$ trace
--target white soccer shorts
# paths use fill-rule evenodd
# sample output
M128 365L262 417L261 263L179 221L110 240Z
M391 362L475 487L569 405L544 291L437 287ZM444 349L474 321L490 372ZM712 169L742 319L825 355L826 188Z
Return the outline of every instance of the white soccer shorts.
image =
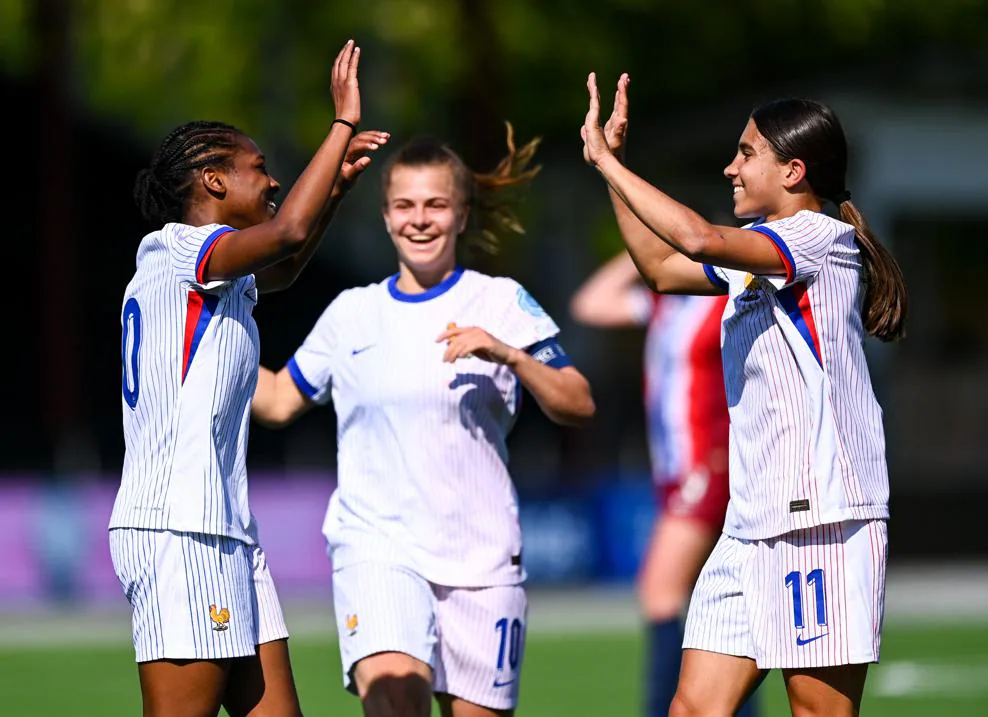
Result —
M110 552L116 574L133 609L133 639L137 662L170 659L204 660L242 657L255 654L256 645L289 636L276 590L262 548L229 537L168 531L119 528L109 531Z
M429 665L433 671L433 689L491 709L513 709L517 706L520 675L526 635L527 599L522 585L497 586L482 588L452 588L432 584L413 571L394 565L379 563L358 563L333 571L334 605L338 630L345 686L355 693L352 676L353 668L360 659L382 652L401 652Z
M807 668L878 662L883 615L887 550L887 524L883 519L830 524L792 532L776 538L752 541L722 535L701 572L690 602L683 647L753 658L760 668Z

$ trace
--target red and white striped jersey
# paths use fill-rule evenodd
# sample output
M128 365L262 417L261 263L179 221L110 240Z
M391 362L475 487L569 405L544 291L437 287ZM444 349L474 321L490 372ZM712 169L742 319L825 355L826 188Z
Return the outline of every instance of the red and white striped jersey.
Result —
M727 299L723 296L653 295L655 299L646 337L644 369L645 381L645 401L653 477L658 484L677 483L698 468L723 474L727 472L729 423L721 361L720 334L721 319Z
M172 223L144 237L138 250L136 273L126 288L122 311L122 410L126 450L121 482L109 526L205 533L253 542L253 526L247 498L246 453L251 401L256 386L259 356L259 336L251 313L258 298L254 275L223 282L205 282L204 269L217 239L233 228L214 224L198 227Z
M747 227L770 238L787 268L787 276L763 276L706 265L709 280L730 293L722 324L723 363L730 418L730 501L724 532L745 539L766 539L798 529L848 520L888 518L888 482L882 414L873 390L863 348L864 332L861 315L864 292L861 261L853 227L819 212L803 211L780 220Z

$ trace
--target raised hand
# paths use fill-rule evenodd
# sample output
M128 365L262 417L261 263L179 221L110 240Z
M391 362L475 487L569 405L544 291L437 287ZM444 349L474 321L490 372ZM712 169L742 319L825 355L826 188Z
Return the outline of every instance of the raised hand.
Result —
M368 167L372 160L368 153L375 152L390 140L390 133L374 130L360 131L351 139L337 179L337 189L342 192L348 190L356 181L364 170Z
M627 73L623 73L618 80L612 113L603 128L608 147L619 158L623 158L628 126L628 98L627 89L630 84L630 78Z
M603 130L599 125L600 107L600 102L595 73L591 73L588 77L587 86L589 94L589 106L581 132L581 137L584 143L583 154L585 161L594 167L605 157L614 153L609 146Z
M461 358L475 357L482 360L494 363L505 364L509 362L513 352L518 350L509 346L478 327L459 327L451 323L446 330L436 339L437 343L447 341L447 347L442 360L447 363L452 363Z
M359 125L361 117L361 108L358 79L358 70L360 55L360 50L351 38L344 46L335 59L332 70L331 89L336 114L336 118L344 120L355 126Z

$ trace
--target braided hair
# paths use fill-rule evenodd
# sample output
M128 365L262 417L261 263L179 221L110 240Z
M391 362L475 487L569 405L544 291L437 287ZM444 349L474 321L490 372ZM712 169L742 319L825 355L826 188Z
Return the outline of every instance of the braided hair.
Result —
M449 167L456 187L464 203L471 208L469 223L462 237L465 248L478 250L488 254L495 254L499 251L503 238L507 233L524 234L525 230L518 219L515 208L528 184L541 171L541 165L528 167L541 140L538 136L519 149L514 144L514 131L510 122L506 122L508 153L490 173L474 173L464 162L458 154L441 141L431 137L420 137L411 140L390 157L382 171L382 184L385 202L390 183L391 173L396 166L414 167L444 165Z
M232 125L211 121L194 121L178 127L168 134L152 157L150 167L140 170L137 175L134 188L134 199L142 215L151 226L160 227L168 222L181 222L194 182L194 171L206 166L228 166L244 133Z

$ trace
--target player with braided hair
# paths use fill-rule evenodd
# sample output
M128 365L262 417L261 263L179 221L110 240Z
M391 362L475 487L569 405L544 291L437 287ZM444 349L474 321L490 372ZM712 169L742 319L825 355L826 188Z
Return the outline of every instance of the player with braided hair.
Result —
M256 420L273 427L285 426L314 405L333 401L338 420L338 487L330 501L324 526L333 565L334 600L346 687L360 696L366 716L428 716L434 694L445 717L477 717L512 714L517 702L527 612L517 498L508 469L505 441L519 411L523 386L551 420L572 426L587 421L595 411L588 384L559 345L557 325L522 286L513 280L464 269L456 260L457 246L475 241L485 250L495 250L506 231L523 232L510 203L539 169L528 167L537 142L516 151L509 129L509 157L491 174L475 175L452 149L435 139L414 139L389 159L383 171L383 220L398 253L398 272L382 282L342 292L326 309L302 345L279 373L262 368L252 410Z
M145 715L217 715L222 704L231 716L301 714L290 665L285 621L247 500L246 453L250 402L258 376L258 333L251 314L259 294L290 285L314 251L338 201L371 160L363 155L388 140L384 132L353 133L360 120L359 49L350 40L337 56L332 69L332 95L337 115L323 143L277 212L273 199L279 187L256 144L240 130L220 122L191 122L170 133L135 182L135 200L154 230L139 244L136 273L126 288L122 313L122 406L126 451L121 482L109 524L111 555L116 573L133 608L133 635Z

